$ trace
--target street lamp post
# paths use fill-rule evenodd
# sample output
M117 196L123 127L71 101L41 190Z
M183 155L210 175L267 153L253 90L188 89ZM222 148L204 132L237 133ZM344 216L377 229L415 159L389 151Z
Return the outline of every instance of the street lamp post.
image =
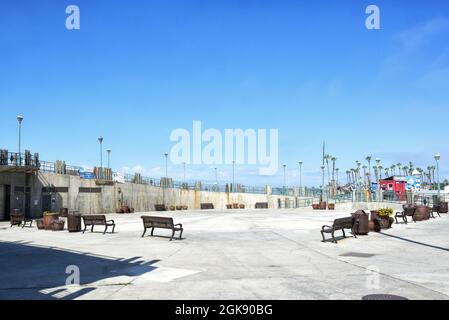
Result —
M111 168L110 163L111 149L108 149L106 150L108 154L108 168Z
M168 176L168 153L166 152L164 153L165 159L165 177L167 180Z
M322 173L322 177L321 192L321 202L325 201L324 200L324 171L325 167L323 164L321 167Z
M235 160L233 160L232 163L233 167L232 168L232 186L231 191L234 192L235 188Z
M21 132L23 117L22 115L18 115L17 117L18 125L18 143L19 161L19 165L20 167L22 163L21 148Z
M381 175L381 170L380 161L382 161L378 158L376 158L376 162L377 166L376 166L378 174L376 177L377 179L378 197L378 201L382 200L381 199L381 194L382 196L380 183Z
M102 144L104 140L102 136L101 135L98 139L100 146L100 168L99 173L100 171L99 177L100 175L99 179L102 179L103 171L102 173L103 169L103 159Z
M186 181L186 162L183 162L183 182L185 185Z
M440 201L440 189L439 172L439 161L441 157L440 154L436 154L434 157L436 161L437 177L438 194L438 201Z
M299 170L300 186L300 195L302 195L302 169L303 161L300 161L298 162L299 166Z
M286 195L286 164L283 164L283 168L284 180L284 184L283 182L284 188L283 186L284 191L284 195Z
M216 190L218 193L218 174L217 167L214 167L215 176L215 180Z

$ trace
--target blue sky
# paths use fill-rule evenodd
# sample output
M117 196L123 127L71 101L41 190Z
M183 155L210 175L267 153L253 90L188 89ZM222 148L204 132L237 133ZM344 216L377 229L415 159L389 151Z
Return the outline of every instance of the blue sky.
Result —
M288 184L297 184L297 161L304 160L304 182L310 185L319 185L321 145L325 138L329 153L338 157L338 167L344 171L369 154L381 158L384 165L412 161L421 168L433 163L433 155L438 152L442 155L441 170L444 177L449 173L449 147L447 122L449 111L449 4L445 1L294 1L280 0L238 1L234 0L106 1L0 0L0 147L17 150L17 113L24 114L23 145L50 161L63 159L72 164L93 166L99 163L98 136L104 136L104 148L112 148L112 167L129 171L142 170L145 175L159 177L163 175L164 154L173 144L169 139L170 132L177 128L191 129L193 120L200 120L205 128L279 129L279 162L288 164ZM237 181L249 184L282 184L282 171L271 177L259 177L254 167L238 166ZM81 30L69 31L65 29L65 7L71 4L79 5L81 13ZM365 8L370 4L379 5L381 12L381 30L367 30ZM188 166L188 179L214 180L214 170L208 166ZM218 165L220 182L230 181L231 167ZM182 167L170 165L170 176L182 179Z

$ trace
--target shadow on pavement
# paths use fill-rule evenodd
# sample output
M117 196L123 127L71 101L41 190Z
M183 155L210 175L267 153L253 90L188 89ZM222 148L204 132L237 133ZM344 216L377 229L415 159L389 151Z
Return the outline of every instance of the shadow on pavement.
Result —
M412 243L428 247L445 251L449 251L449 249L424 243L409 239L384 233L382 232L380 232L380 234L400 240L406 241Z
M0 299L4 300L15 299L52 299L69 300L74 299L94 290L94 287L88 287L91 283L110 278L122 276L136 277L156 269L157 267L151 266L160 260L145 261L138 259L142 257L135 257L127 259L119 259L95 255L87 252L68 251L54 247L45 247L34 245L29 242L8 242L0 241ZM67 266L75 266L79 268L79 278L81 287L66 287L66 280L72 273L66 273Z

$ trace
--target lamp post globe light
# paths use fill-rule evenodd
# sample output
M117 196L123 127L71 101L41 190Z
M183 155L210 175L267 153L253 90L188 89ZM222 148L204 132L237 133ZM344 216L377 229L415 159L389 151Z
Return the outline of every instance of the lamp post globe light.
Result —
M19 162L19 166L20 166L22 162L21 149L21 130L23 119L24 119L22 115L20 113L17 117L18 125L18 144Z

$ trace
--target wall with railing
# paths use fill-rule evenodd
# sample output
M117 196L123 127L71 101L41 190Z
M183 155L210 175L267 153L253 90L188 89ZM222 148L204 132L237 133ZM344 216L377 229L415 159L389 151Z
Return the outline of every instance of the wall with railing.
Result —
M299 201L294 205L297 207L308 206L310 202L316 202L322 199L327 202L333 203L350 202L394 202L399 203L412 201L406 194L397 194L393 192L383 191L379 194L378 192L371 192L367 190L336 190L313 188L255 186L238 184L224 184L210 183L198 181L178 181L171 178L155 178L143 176L139 173L133 174L120 174L124 179L120 182L183 190L191 190L211 192L240 193L291 197L304 198L304 201ZM78 166L69 165L64 161L57 161L53 162L41 161L37 153L33 154L27 150L23 153L13 153L6 150L0 150L0 166L28 166L33 167L42 172L74 176L78 176L82 178L87 179L82 167ZM95 167L89 179L100 180L113 183L117 173L108 168L101 168ZM413 201L418 203L425 203L430 205L435 202L435 193L426 194L422 192L414 195ZM440 197L441 201L448 200L449 195L445 195L441 192Z

